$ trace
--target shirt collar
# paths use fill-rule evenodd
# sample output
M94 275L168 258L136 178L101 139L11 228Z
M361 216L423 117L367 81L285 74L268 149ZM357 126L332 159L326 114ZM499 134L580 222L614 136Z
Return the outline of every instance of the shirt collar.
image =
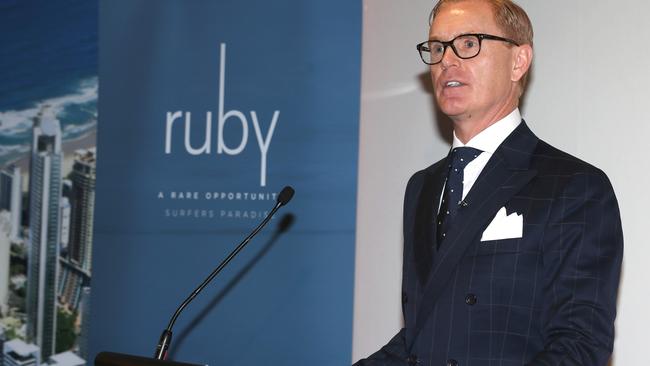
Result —
M515 108L510 114L490 126L472 138L467 144L463 144L457 137L454 130L452 148L467 146L468 147L472 147L488 153L493 154L498 147L517 126L521 123L522 119L521 114L518 108Z

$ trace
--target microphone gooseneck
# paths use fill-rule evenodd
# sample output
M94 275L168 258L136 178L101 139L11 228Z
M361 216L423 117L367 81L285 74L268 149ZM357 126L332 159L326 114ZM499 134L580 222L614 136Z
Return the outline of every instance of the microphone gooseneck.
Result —
M295 192L293 188L289 186L285 186L279 194L275 205L268 215L264 219L210 274L181 304L177 309L171 318L167 327L162 333L155 351L154 357L159 360L166 359L168 350L172 339L172 329L177 318L184 309L216 276L222 269L226 267L229 263L270 220L277 210L288 203L292 198Z

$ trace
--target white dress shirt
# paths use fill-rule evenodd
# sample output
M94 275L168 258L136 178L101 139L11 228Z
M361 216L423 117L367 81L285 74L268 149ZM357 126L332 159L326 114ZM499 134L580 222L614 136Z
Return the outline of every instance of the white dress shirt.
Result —
M511 113L482 131L465 144L459 140L454 131L452 149L465 146L475 148L483 151L480 155L468 164L463 171L464 174L462 198L464 199L491 157L504 140L511 134L522 121L521 115L519 109L515 108Z

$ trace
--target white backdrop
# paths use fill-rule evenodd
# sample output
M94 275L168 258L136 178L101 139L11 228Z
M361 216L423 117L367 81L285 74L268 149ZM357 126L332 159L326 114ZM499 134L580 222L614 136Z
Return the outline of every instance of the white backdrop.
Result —
M617 328L613 365L645 365L650 359L646 332L650 327L650 315L646 309L650 301L650 268L643 265L650 256L650 247L643 238L642 225L650 199L644 190L650 181L649 167L645 141L650 137L650 127L646 111L650 103L650 30L647 24L650 3L640 0L605 1L601 0L518 0L531 17L535 31L535 55L532 78L522 110L525 119L538 136L553 145L601 168L608 174L616 191L622 215L625 240L625 254L618 309ZM401 232L402 199L406 183L412 173L431 164L446 154L449 144L445 137L444 119L437 117L428 87L427 67L419 60L414 44L426 40L428 33L428 14L434 2L430 0L364 0L361 121L355 295L353 361L366 356L385 344L401 327L401 309L400 296L402 239Z

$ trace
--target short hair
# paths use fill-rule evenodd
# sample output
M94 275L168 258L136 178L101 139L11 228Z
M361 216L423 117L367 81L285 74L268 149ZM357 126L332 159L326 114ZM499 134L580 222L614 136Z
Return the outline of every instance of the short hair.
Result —
M493 10L494 18L500 29L504 32L504 36L513 40L520 45L527 44L533 47L533 26L526 12L518 5L510 0L439 0L432 10L430 17L430 24L433 24L433 21L438 14L442 5L467 1L484 1L490 4ZM528 77L528 71L519 82L523 90L526 85Z

